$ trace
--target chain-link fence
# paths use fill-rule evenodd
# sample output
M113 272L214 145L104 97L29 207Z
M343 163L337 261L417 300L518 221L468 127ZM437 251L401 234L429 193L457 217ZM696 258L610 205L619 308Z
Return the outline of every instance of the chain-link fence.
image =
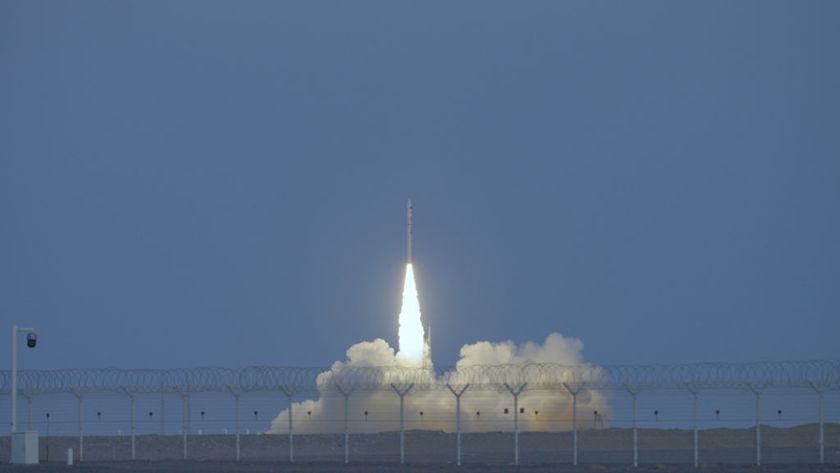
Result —
M263 459L352 462L361 461L520 463L586 463L669 464L750 463L840 464L840 361L813 361L803 362L637 366L565 366L550 364L465 366L449 369L338 366L331 369L252 367L239 370L214 368L179 370L86 370L20 371L18 387L18 429L39 431L41 461L61 461L72 447L79 461L194 459ZM10 373L0 371L0 416L10 418ZM0 448L0 461L8 461L9 421Z

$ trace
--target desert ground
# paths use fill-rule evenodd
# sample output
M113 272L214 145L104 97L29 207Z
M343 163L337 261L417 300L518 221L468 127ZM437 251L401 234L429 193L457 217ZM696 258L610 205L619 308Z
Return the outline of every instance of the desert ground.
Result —
M294 440L295 463L289 463L289 439L287 435L241 435L241 462L235 462L235 440L233 436L194 435L187 438L188 460L183 460L183 436L143 435L136 438L137 461L130 461L130 437L85 437L84 442L84 461L69 468L63 465L68 447L78 453L79 437L53 437L40 439L41 466L9 466L8 436L0 439L0 472L68 471L98 473L131 471L150 472L332 472L384 472L511 471L518 470L564 472L580 471L585 472L654 471L671 472L693 471L692 432L688 430L642 429L638 431L639 469L632 468L632 430L612 428L579 432L579 466L572 466L572 435L568 432L550 433L520 432L520 466L514 466L514 441L512 432L476 433L462 434L462 467L455 465L456 439L455 434L429 431L407 431L405 438L405 465L400 465L399 433L355 434L350 436L350 465L344 465L344 435L295 435ZM815 424L789 428L762 427L762 467L756 468L755 430L751 429L703 429L699 435L701 470L721 472L756 471L780 472L837 471L840 467L840 424L825 424L825 466L819 466L818 430Z

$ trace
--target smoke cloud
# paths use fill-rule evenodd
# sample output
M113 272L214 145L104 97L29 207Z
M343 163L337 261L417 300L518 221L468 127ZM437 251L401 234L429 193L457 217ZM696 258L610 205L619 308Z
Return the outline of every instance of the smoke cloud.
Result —
M381 371L380 378L387 387L390 369L406 365L385 340L377 339L352 345L346 352L347 359L335 363L318 377L319 398L292 403L292 417L295 433L338 433L344 430L344 398L337 390L326 387L345 384L353 385L352 376L358 376L358 368L363 367ZM551 332L542 343L529 342L519 345L511 341L496 343L484 341L462 346L455 368L444 377L457 380L459 372L480 365L521 365L533 363L554 363L571 366L583 364L581 340ZM469 387L461 399L461 424L463 430L475 432L513 430L514 397L503 387L499 390ZM435 389L414 389L405 396L405 428L451 432L455 430L455 397L429 369L429 384L440 383ZM519 417L520 429L530 431L571 430L571 396L556 389L549 391L539 386L537 379L523 381L535 383L523 391L519 399L521 413ZM399 396L389 388L353 391L348 398L349 428L352 433L368 433L399 430ZM606 418L608 407L602 393L584 389L577 397L579 427L585 428ZM283 409L272 422L270 433L288 433L288 409Z

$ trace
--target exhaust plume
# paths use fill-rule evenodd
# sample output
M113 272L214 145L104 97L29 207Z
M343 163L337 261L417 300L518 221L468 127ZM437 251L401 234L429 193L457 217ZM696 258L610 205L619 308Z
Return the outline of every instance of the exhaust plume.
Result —
M426 346L424 328L422 322L418 295L414 276L413 265L409 262L406 266L406 270L401 309L399 316L399 351L396 357L402 365L417 367L425 365L430 357Z

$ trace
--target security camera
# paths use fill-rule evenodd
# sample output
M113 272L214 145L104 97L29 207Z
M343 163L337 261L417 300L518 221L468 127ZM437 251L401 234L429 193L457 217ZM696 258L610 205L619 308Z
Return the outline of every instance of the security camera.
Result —
M29 332L27 335L27 345L30 349L31 348L35 347L37 343L37 336L35 332Z

